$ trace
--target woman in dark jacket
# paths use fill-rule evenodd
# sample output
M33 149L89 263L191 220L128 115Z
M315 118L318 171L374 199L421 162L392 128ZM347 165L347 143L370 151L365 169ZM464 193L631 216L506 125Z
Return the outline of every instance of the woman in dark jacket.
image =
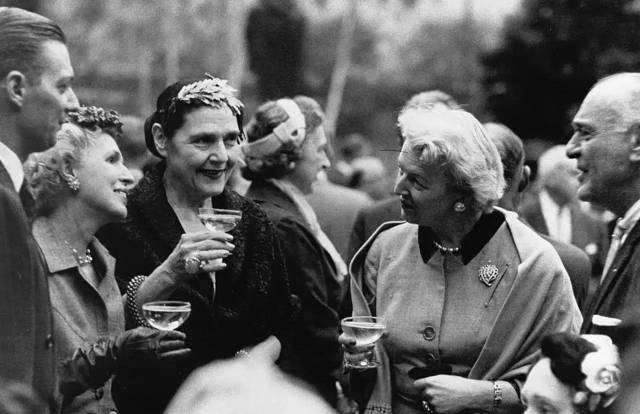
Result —
M292 290L301 300L301 319L294 329L293 348L297 359L286 370L310 384L330 403L336 404L335 375L340 366L341 354L337 339L339 322L337 310L341 299L341 284L346 274L346 266L337 251L320 227L314 212L303 196L311 192L311 186L320 170L330 165L326 153L327 140L322 126L323 114L318 104L310 98L300 96L293 99L282 99L265 103L259 108L247 127L247 143L242 146L247 166L243 172L245 176L253 181L246 195L263 208L276 227L285 257L286 268L291 279Z
M131 372L115 379L114 396L122 412L162 412L179 385L194 368L213 360L232 357L239 351L252 346L272 335L283 341L292 312L288 283L274 229L264 213L252 202L225 188L226 180L235 165L234 149L242 138L242 104L233 95L234 90L222 80L208 77L194 82L181 81L167 87L157 100L157 109L145 122L145 138L150 151L164 160L149 170L129 197L129 214L123 223L104 228L98 236L117 260L116 274L129 297L128 310L137 314L142 303L152 299L167 298L191 302L191 316L180 329L187 334L187 346L191 348L193 357L190 364L156 372ZM171 253L173 246L182 242L185 234L204 230L197 216L198 207L211 207L242 210L242 218L237 227L228 233L218 233L217 241L223 243L215 256L204 253L186 258L185 265L195 274L188 281L169 277L143 280L136 275L146 274ZM223 258L223 263L212 259Z

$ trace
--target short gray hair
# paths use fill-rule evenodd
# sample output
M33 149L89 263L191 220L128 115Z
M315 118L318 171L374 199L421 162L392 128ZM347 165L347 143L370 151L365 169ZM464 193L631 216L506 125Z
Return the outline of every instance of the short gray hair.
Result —
M470 197L474 210L484 210L492 206L501 199L505 186L502 163L498 151L480 123L472 114L463 110L446 108L442 105L422 106L404 108L398 118L398 127L405 140L405 145L425 164L437 163L442 167L452 189L460 192L466 197ZM435 135L430 133L432 126L443 123L448 129L449 133L445 135Z

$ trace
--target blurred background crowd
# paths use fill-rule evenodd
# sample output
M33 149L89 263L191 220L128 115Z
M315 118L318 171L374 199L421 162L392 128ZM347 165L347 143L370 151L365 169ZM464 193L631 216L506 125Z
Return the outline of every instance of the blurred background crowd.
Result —
M305 94L318 100L326 109L329 129L339 149L351 133L361 134L388 171L395 171L395 154L379 151L390 147L388 138L394 136L395 115L407 98L422 90L437 89L444 91L481 120L503 122L525 141L528 160L532 162L552 143L565 143L570 133L570 121L587 89L600 77L617 71L638 69L640 6L635 0L597 1L561 0L307 0L217 0L156 1L151 8L146 0L50 0L1 1L2 4L26 8L54 19L65 30L77 73L76 91L80 101L93 102L129 115L147 116L159 90L176 79L208 73L230 80L251 114L260 102L277 95Z
M305 153L322 170L311 191L275 183L269 173L256 168L251 182L236 173L227 186L261 204L287 248L264 253L276 258L266 271L258 257L255 279L280 272L280 255L296 276L307 271L315 260L318 267L310 272L336 285L333 293L327 281L327 307L331 307L332 330L340 317L351 314L352 297L346 296L348 281L346 266L382 222L400 219L400 200L393 193L394 183L405 185L406 170L398 175L399 147L410 141L401 129L401 109L418 111L423 103L441 104L449 110L463 109L476 117L468 128L473 131L481 121L504 167L506 194L491 201L516 212L555 248L572 283L564 287L578 316L612 265L606 261L616 214L577 199L578 183L576 161L568 158L565 144L572 135L572 120L589 89L606 74L640 71L640 0L266 0L157 0L151 8L146 0L26 0L0 2L0 6L15 6L47 16L59 24L65 32L76 75L73 88L79 102L112 108L124 115L120 150L132 177L126 176L127 186L149 176L136 191L162 194L164 168L180 167L171 156L160 162L147 148L157 149L161 128L150 134L143 122L150 112L162 129L178 92L195 84L185 81L167 88L153 106L159 93L179 79L202 78L204 72L228 80L244 104L247 144L272 136L261 123L271 114L274 99L295 96L296 111L322 124L328 140L306 119L324 159L318 160ZM223 397L247 386L244 379L251 376L256 385L278 384L255 395L266 398L279 390L302 392L278 371L239 360L197 371L185 394L170 405L169 412L184 412L203 396L198 387L215 385ZM275 235L261 228L263 217L222 187L218 192L231 207L246 210L241 234L264 236L252 246L240 244L236 257L274 245ZM286 195L309 228L320 254L305 256L294 251L292 239L308 237L304 230L289 225L269 203L279 193ZM542 355L553 364L560 351L571 350L578 364L600 346L562 335L545 341ZM122 241L151 241L140 227L101 234L102 241L125 258L135 250ZM273 297L280 307L277 322L259 311L265 333L278 333L295 304ZM327 383L332 398L323 397L342 412L355 412L340 388L349 381L336 382L332 371ZM141 395L136 386L147 385L149 400L159 388L147 384L149 376L138 378L128 373L136 382L119 386L125 402ZM521 394L522 382L504 380L505 398L517 406L535 384ZM346 344L331 332L329 359L337 373ZM130 268L130 275L150 274L164 262L150 253L156 246L143 246L150 259L142 273ZM558 329L577 333L578 319L553 317ZM323 325L322 311L305 304L301 312L318 318L307 325ZM225 97L233 128L242 121L228 93ZM211 304L218 288L214 277L202 301ZM503 395L496 376L492 391L493 404L500 404ZM434 244L445 256L462 248L440 247L434 237ZM231 345L209 359L232 356ZM228 271L248 273L245 265L233 264ZM90 253L77 259L79 266L92 263ZM424 412L434 413L429 398L421 402ZM328 410L323 402L313 400L319 413ZM320 328L313 332L319 344L325 339ZM293 287L305 292L316 292L315 286ZM296 346L310 350L301 335ZM559 377L554 366L548 369L564 384L572 384ZM296 366L308 369L309 360L303 358ZM199 266L214 266L213 261L197 260ZM223 267L199 269L222 274ZM214 339L200 338L204 350ZM233 138L240 142L244 136L234 129ZM299 407L298 394L288 402ZM550 288L548 297L561 291ZM441 224L436 216L429 225Z

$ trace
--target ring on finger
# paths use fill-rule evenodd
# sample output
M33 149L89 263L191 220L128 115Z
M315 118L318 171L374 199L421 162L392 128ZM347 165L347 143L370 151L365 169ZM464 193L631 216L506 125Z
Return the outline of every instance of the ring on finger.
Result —
M421 401L423 409L426 414L436 414L435 410L434 409L429 402L422 400L424 401Z
M198 272L201 268L203 263L195 254L191 254L193 255L189 255L183 259L184 261L184 265L185 271L189 274L194 274Z
M199 270L201 271L205 269L204 268L208 263L210 261L206 260L200 260L199 266Z

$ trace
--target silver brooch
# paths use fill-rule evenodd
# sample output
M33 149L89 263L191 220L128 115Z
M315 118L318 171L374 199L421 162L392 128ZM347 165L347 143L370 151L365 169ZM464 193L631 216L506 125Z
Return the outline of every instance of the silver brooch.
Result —
M489 288L496 279L498 275L498 269L494 264L489 263L482 266L479 270L479 277L480 281L484 283Z

